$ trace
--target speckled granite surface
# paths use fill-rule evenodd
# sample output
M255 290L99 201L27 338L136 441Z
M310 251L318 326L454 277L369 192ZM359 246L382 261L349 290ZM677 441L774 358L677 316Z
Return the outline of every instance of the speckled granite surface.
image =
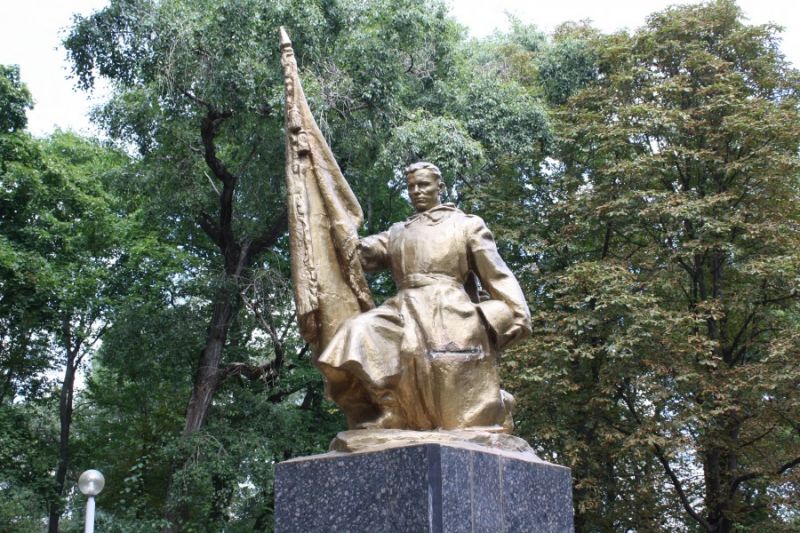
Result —
M338 532L446 533L465 532L568 532L574 530L570 474L569 469L544 462L523 460L510 455L471 447L437 444L420 444L362 453L330 453L292 460L277 465L275 476L276 500L275 511L277 533Z

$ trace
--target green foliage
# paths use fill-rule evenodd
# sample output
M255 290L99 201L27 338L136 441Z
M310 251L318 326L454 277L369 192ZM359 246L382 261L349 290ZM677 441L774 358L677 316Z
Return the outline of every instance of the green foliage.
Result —
M82 86L90 87L98 75L114 81L115 95L95 116L116 143L138 150L140 156L112 185L141 230L159 232L160 237L128 252L129 294L114 307L114 327L107 332L88 396L96 413L114 421L86 420L115 436L125 445L101 444L95 449L109 458L108 470L128 483L109 483L106 507L133 526L140 519L153 524L166 515L186 528L267 529L271 522L271 462L323 449L343 423L337 410L322 400L322 384L294 328L292 303L287 290L287 244L282 238L248 256L234 253L263 242L264 231L280 216L284 206L283 85L278 58L277 27L284 24L292 38L310 103L365 211L367 232L379 231L408 214L401 168L419 158L431 158L446 172L453 200L460 201L468 189L500 173L535 167L549 138L548 121L533 92L518 83L475 74L482 68L462 48L462 32L439 2L414 0L318 2L314 1L152 2L115 0L104 10L77 20L65 43ZM201 382L206 350L215 331L222 331L223 348L213 400L201 428L181 437L182 408ZM375 293L384 294L388 284L377 278ZM229 318L218 310L231 306ZM123 418L108 415L118 411L127 413Z
M18 228L24 225L26 215L23 211L27 199L36 194L37 181L26 176L39 164L40 155L34 142L25 133L16 130L24 127L26 120L24 112L25 106L30 106L30 96L26 88L20 83L16 67L1 66L3 75L0 79L0 105L3 126L0 132L0 175L2 186L0 190L0 359L5 363L0 394L0 401L11 397L23 388L37 389L37 382L25 378L35 375L42 366L40 353L42 344L35 334L36 318L30 317L29 312L43 305L45 300L36 290L38 273L41 263L35 255L20 247L18 241Z
M3 427L0 451L5 466L0 484L10 506L1 508L8 523L23 527L27 520L40 514L44 506L59 508L65 472L70 472L69 451L75 445L69 442L74 377L82 359L90 352L104 329L110 305L121 289L116 267L123 245L123 227L114 201L105 191L103 181L127 160L123 155L68 133L58 132L39 142L21 131L3 134L4 147L14 142L19 149L3 160L0 230L0 264L2 344L0 352L0 423ZM57 463L59 472L54 483L52 473Z
M446 183L450 185L447 194L449 202L457 200L456 183L478 172L484 161L483 146L469 135L462 122L451 118L422 116L417 120L412 117L394 129L391 137L381 150L381 162L386 176L394 175L392 186L394 190L405 190L405 177L395 165L399 154L402 161L436 161Z
M597 78L596 56L594 52L585 39L573 38L562 38L555 43L542 57L538 65L538 71L543 90L549 103L556 105L564 105L570 96Z
M284 202L283 85L278 58L277 27L288 27L310 104L365 212L365 233L377 232L408 215L401 168L421 158L443 169L450 201L488 221L504 257L522 282L534 312L534 336L504 357L505 384L518 398L517 428L544 457L572 467L578 531L638 530L788 531L797 526L798 438L799 269L798 76L779 56L775 27L745 25L735 4L724 0L658 12L635 34L603 35L585 23L561 25L551 38L515 19L510 32L471 42L435 0L323 0L236 1L112 0L106 8L76 21L65 41L80 86L89 89L100 77L112 81L113 97L94 115L118 150L60 131L39 142L23 131L30 98L15 67L3 67L0 82L0 391L0 525L34 530L48 510L64 509L63 530L79 530L80 500L70 480L55 488L50 475L59 460L59 386L70 363L86 377L76 394L65 469L68 481L90 466L106 473L107 487L99 498L98 528L110 531L154 531L180 524L185 531L271 531L274 463L324 450L344 422L337 408L323 399L321 378L295 328L286 239L279 234ZM187 403L203 379L204 355L213 339L222 341L213 375L213 399L198 426L187 432ZM390 279L371 280L378 300L393 291Z
M550 124L543 106L527 89L512 80L505 80L487 76L481 77L463 85L457 99L455 106L458 112L463 118L467 131L485 147L485 156L489 163L489 170L499 174L508 173L514 175L527 174L535 170L549 147L550 135Z
M672 8L652 16L645 27L634 35L590 36L579 46L594 56L599 76L591 83L582 82L552 101L566 100L558 115L561 183L554 193L561 214L549 220L542 264L548 268L536 293L538 333L510 364L526 369L520 382L525 434L566 458L576 471L577 524L583 529L654 528L667 517L710 531L729 531L734 527L784 531L798 507L786 499L798 482L793 462L799 455L797 390L798 244L798 147L797 74L778 55L774 27L744 25L734 3L720 0L699 6Z
M51 497L53 490L51 474L55 461L54 446L57 433L57 403L47 399L37 399L14 405L7 403L0 404L0 461L3 465L0 485L0 531L33 531L41 528L41 519L46 513L44 506L46 498Z
M32 107L31 95L25 86L21 83L19 70L17 66L0 65L0 132L7 134L24 130L27 124L26 110Z

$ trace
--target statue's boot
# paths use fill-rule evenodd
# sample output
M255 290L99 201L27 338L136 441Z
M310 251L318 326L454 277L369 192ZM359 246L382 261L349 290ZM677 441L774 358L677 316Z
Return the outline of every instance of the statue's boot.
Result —
M500 391L502 400L506 415L503 424L503 430L505 433L512 434L514 426L513 419L513 412L516 402L514 396L502 389Z
M405 418L402 414L400 406L394 393L386 390L375 393L375 404L379 406L380 414L373 420L359 424L356 429L401 429L405 428L407 424Z

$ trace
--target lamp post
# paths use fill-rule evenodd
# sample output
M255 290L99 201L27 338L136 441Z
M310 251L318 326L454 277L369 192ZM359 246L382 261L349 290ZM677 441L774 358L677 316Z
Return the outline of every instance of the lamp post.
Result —
M102 491L105 482L104 477L98 470L87 470L81 474L78 483L79 488L82 493L88 497L87 502L84 533L94 533L95 501L94 497Z

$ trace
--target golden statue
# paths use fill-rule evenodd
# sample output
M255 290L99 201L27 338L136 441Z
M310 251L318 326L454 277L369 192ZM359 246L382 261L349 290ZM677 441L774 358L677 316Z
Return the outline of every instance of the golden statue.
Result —
M358 240L357 230L363 219L360 206L345 180L308 107L300 82L291 43L281 28L281 56L286 89L287 176L292 272L298 318L302 335L312 346L316 364L325 377L327 395L345 411L350 429L413 430L465 430L495 433L510 432L513 397L500 389L497 368L500 350L530 334L530 314L519 284L498 253L493 237L481 218L466 214L450 204L441 204L440 197L444 187L440 171L434 164L419 162L406 168L408 193L417 214L390 227L388 231ZM390 270L399 293L375 309L363 272Z

